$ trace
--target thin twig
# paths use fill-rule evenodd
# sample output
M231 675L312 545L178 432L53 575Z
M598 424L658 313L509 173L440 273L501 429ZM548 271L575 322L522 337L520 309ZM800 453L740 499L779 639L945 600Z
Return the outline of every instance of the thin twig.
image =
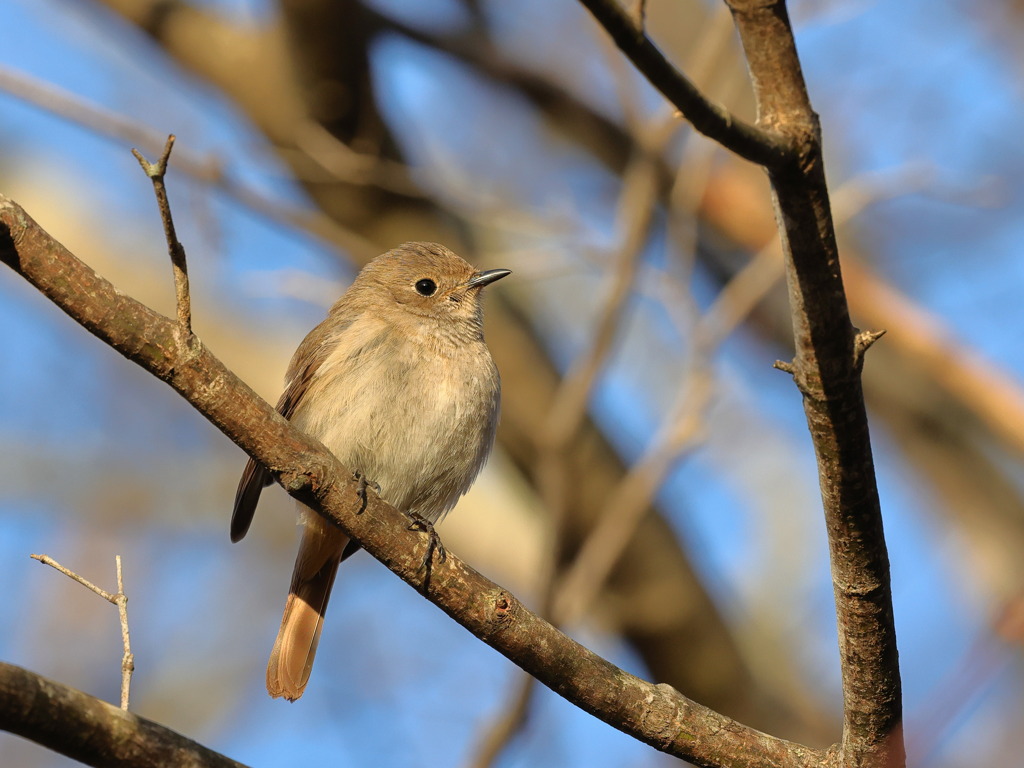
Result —
M128 623L127 606L128 599L124 590L121 558L118 554L115 558L116 566L118 590L116 604L118 608L124 652L122 662L121 708L127 710L128 706L131 677L134 670L134 656L131 649Z
M176 295L177 316L182 342L192 335L189 285L185 250L177 238L166 189L165 178L168 163L175 139L172 133L168 137L161 156L156 163L149 163L139 150L133 148L132 152L143 170L152 181L165 234L174 275Z
M47 555L32 554L30 557L57 570L82 585L118 608L123 647L121 691L120 706L122 710L128 711L131 678L134 670L134 657L131 651L127 610L128 599L124 590L121 558L119 554L115 558L117 586L118 590L115 594L108 592L65 567Z
M106 591L85 579L76 573L68 569L47 555L32 554L30 557L46 565L50 566L79 583L109 602L116 605L116 596Z
M681 114L701 133L713 139L743 158L764 166L778 166L792 159L794 148L786 137L742 121L724 107L707 99L691 81L672 65L644 33L617 0L579 0L611 36L619 47L633 62L641 73L677 107Z

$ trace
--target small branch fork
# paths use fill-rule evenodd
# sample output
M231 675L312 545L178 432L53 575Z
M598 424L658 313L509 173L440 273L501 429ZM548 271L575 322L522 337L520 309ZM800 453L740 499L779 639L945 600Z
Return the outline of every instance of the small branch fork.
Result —
M793 158L795 153L791 140L780 133L744 122L721 105L710 100L668 60L647 36L638 22L644 13L645 3L639 3L632 14L623 8L618 0L580 0L642 74L676 106L679 111L697 130L743 158L760 165L775 166Z
M168 138L160 158L154 164L147 161L140 151L133 148L132 153L146 174L152 181L165 234L174 275L176 294L177 316L182 341L188 339L192 334L189 284L185 250L177 238L165 184L165 177L170 156L176 138L172 133Z
M34 554L30 557L57 570L85 587L118 608L123 647L120 709L128 711L131 679L134 669L134 657L131 651L127 610L128 597L124 591L121 556L115 556L117 588L117 592L113 594L102 589L59 563L47 555Z

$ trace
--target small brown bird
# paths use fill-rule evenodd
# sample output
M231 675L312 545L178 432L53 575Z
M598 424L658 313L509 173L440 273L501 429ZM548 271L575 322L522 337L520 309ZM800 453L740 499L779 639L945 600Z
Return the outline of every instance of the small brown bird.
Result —
M431 243L405 243L368 263L322 322L305 337L291 361L277 411L301 429L320 440L347 467L378 489L382 498L411 517L436 523L473 484L493 445L500 400L500 379L482 334L481 288L511 273L506 268L480 272L445 247ZM298 700L308 682L332 585L340 562L359 548L338 529L300 503L298 509L303 532L281 625L267 668L267 689L271 696ZM231 524L231 540L240 541L250 526L262 488L273 482L269 471L250 458L238 485Z

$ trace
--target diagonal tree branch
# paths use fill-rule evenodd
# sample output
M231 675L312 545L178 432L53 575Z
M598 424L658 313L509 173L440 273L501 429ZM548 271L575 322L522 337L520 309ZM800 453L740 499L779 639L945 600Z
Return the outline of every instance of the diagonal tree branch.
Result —
M764 166L776 165L792 157L793 148L789 139L775 131L775 126L754 126L742 121L721 105L709 100L675 67L665 57L617 0L580 0L642 74L675 105L680 112L697 130L743 158Z
M177 324L118 291L48 235L15 203L0 195L0 258L95 336L170 385L228 437L270 469L289 494L330 519L403 580L423 591L423 537L407 530L406 517L371 493L363 515L359 482L324 447L293 427L234 375L193 336L187 346L178 343ZM651 684L621 670L574 641L525 608L514 596L451 555L444 562L434 562L427 597L465 628L571 702L609 724L662 751L701 766L736 766L740 768L799 767L820 764L826 753L756 731L688 699L669 686Z
M118 708L83 692L43 677L17 666L0 662L0 728L28 739L61 754L97 768L245 768L242 764L209 749L159 724Z
M278 44L288 36L269 27L296 28L297 18L285 23L282 14L319 8L325 12L318 23L323 31L333 27L339 5L320 1L281 3L282 17L268 16L255 26L200 4L193 10L187 0L88 0L87 4L103 4L147 34L168 60L214 85L265 133L318 208L314 211L292 211L292 206L256 199L225 176L211 182L271 220L286 219L341 244L358 264L402 240L437 240L470 251L481 230L438 198L381 197L366 189L351 195L345 184L324 179L327 158L341 159L341 153L322 146L312 116L322 114L307 98L338 92L337 59L311 55L297 56L295 46ZM638 651L653 678L667 682L730 715L812 738L813 728L787 703L781 705L758 684L734 636L707 592L669 522L656 509L641 524L608 584L608 614L626 641ZM484 29L418 32L362 3L354 20L371 41L393 31L455 56L496 83L519 91L546 116L546 123L620 172L641 147L625 131L560 85L505 58ZM505 291L490 298L487 322L492 351L507 383L499 440L519 470L527 473L536 463L535 435L542 430L546 405L559 386L560 374L532 326L527 293ZM577 472L586 472L589 482L575 486L568 501L574 539L586 535L594 513L624 473L623 463L598 426L589 418L571 447L570 458ZM635 609L654 590L659 596L660 610ZM300 86L311 78L322 80L327 90ZM387 157L378 157L377 170L392 164ZM379 111L378 104L362 102L364 109ZM261 59L248 67L253 49ZM670 169L662 174L666 186L673 175ZM158 152L164 136L147 151ZM704 665L713 665L717 674L707 674ZM359 151L373 153L373 149L360 144ZM275 69L266 80L263 67ZM287 128L287 119L301 123ZM327 134L335 143L343 137ZM380 247L363 247L371 240Z

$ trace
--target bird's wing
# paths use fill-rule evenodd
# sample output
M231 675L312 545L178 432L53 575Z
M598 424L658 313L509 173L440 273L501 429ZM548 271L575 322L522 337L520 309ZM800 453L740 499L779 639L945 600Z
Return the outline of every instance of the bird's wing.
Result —
M323 322L306 337L296 352L289 370L289 382L277 405L277 411L286 419L290 420L310 385L317 371L329 354L331 347L327 342ZM237 488L230 526L230 535L232 542L238 542L245 536L251 524L262 489L274 481L270 471L251 457L244 469Z

